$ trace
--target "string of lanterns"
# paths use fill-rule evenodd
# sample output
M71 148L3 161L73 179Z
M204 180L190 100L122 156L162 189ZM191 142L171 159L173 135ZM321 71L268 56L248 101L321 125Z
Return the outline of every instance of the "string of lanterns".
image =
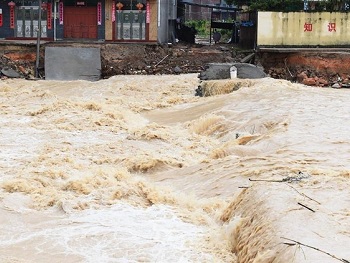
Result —
M136 7L140 12L143 8L144 6L145 5L140 2L136 4ZM116 5L117 8L120 12L124 6L121 2L118 2Z

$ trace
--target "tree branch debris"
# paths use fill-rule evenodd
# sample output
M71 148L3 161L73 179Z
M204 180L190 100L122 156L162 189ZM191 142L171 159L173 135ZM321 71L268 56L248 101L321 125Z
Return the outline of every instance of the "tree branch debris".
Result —
M283 237L280 238L290 241L295 243L286 242L282 243L289 246L293 246L298 245L310 248L314 250L318 251L327 255L344 263L350 263L350 261L345 259L340 258L330 253L315 247L305 244L295 240Z
M308 174L306 174L300 171L299 171L297 176L288 176L283 178L279 180L263 179L253 179L249 178L249 181L258 182L258 181L263 182L279 182L277 183L283 182L287 182L289 183L301 181L303 179L309 178L311 176Z
M299 205L313 212L316 212L314 210L303 204L299 202L298 203Z
M321 205L321 203L314 199L310 197L305 194L300 192L292 186L287 184L286 185L290 187L294 190L299 194L307 198L312 201L316 202L317 204Z

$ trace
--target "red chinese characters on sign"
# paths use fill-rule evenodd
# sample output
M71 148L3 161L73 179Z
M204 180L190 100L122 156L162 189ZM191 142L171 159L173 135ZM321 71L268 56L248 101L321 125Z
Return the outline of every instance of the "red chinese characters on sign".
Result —
M97 25L101 25L102 23L102 13L101 2L98 2L97 5Z
M116 10L115 7L115 1L112 1L112 17L111 15L112 19L112 22L115 22L116 18L116 13L115 15Z
M62 25L63 25L63 1L60 1L59 4L59 24Z
M15 11L14 13L14 8L11 8L10 11L10 28L14 28L14 15Z
M146 6L146 23L148 23L149 25L150 21L150 5L149 1L147 1Z
M329 23L328 26L328 31L330 32L334 32L332 31L336 32L336 23Z
M305 23L304 26L304 32L311 32L313 28L312 29L312 24L310 23Z
M10 28L14 28L15 26L15 6L16 4L12 1L8 3L8 5L10 8Z
M47 3L47 27L48 29L52 29L52 5L51 3Z

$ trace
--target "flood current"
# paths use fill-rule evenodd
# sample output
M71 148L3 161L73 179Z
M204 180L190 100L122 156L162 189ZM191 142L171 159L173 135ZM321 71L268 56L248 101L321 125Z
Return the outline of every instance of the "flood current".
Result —
M18 79L0 81L0 262L232 262L348 262L350 258L350 117L350 90L313 87L267 78L256 80L213 80L211 96L205 97L194 96L199 81L196 74L184 75L118 76L96 82L78 81L30 81ZM227 92L233 84L238 87L235 91Z

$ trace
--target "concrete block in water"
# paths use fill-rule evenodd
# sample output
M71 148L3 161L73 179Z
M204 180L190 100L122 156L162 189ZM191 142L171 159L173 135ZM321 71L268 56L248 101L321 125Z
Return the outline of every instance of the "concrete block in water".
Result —
M199 80L208 80L227 79L231 79L230 68L234 66L237 70L237 78L246 79L254 79L263 78L267 76L261 68L251 64L245 63L209 63L206 67L206 69L199 74Z

